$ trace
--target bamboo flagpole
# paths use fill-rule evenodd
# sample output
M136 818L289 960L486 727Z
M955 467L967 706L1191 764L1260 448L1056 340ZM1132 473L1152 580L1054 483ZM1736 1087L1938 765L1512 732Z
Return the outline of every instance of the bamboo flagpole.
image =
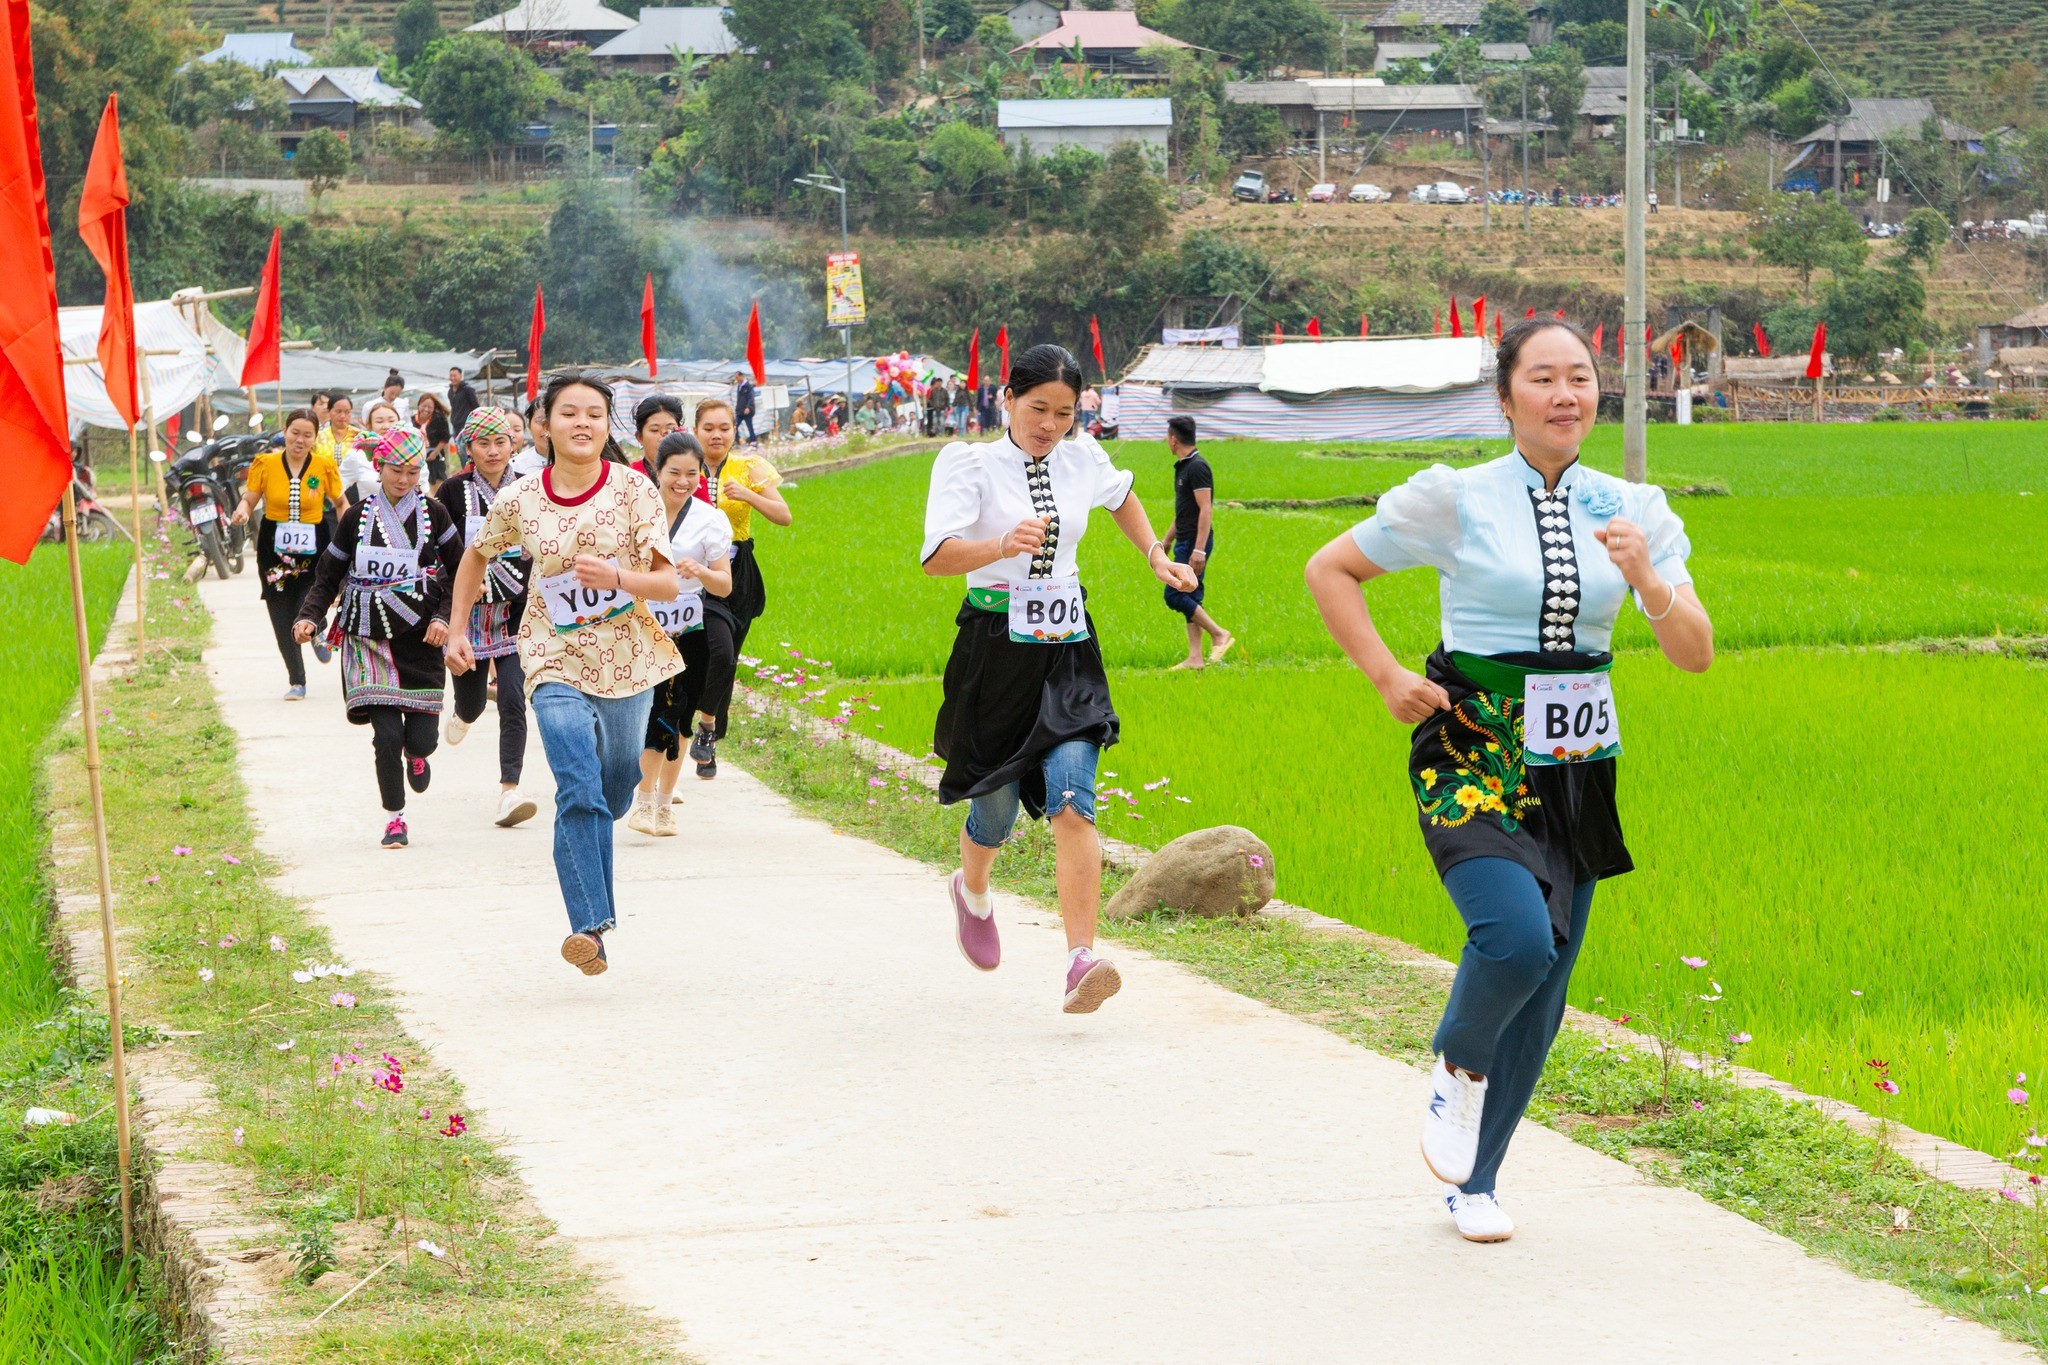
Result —
M99 905L111 1039L111 1067L116 1117L121 1201L123 1257L133 1254L133 1208L129 1095L125 1066L121 980L117 964L112 916L108 840L102 788L97 722L92 675L92 657L82 578L74 493L68 484L63 495L63 523L79 670L79 691L87 777L94 833Z

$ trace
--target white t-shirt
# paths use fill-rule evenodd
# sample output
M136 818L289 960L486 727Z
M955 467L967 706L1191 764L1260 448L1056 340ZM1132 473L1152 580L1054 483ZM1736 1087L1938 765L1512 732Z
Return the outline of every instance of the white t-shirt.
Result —
M522 477L539 472L548 466L547 458L530 444L523 447L513 455L509 463L509 468L513 477Z
M688 558L708 567L718 559L731 554L733 543L729 519L710 505L692 496L687 503L679 526L671 532L672 560L679 565ZM680 592L687 593L704 591L702 580L684 577L680 582Z
M992 441L950 443L933 464L920 561L928 560L947 539L993 540L1036 513L1025 473L1029 458L1007 435ZM1091 509L1117 510L1131 491L1134 475L1114 467L1108 454L1094 438L1083 433L1057 444L1046 458L1052 496L1059 518L1052 569L1055 579L1079 575L1078 547L1086 531ZM1031 556L1021 552L968 573L967 586L1002 589L1029 576Z
M352 501L359 501L380 486L380 482L373 463L366 455L352 445L339 462L339 471L344 483L348 487Z

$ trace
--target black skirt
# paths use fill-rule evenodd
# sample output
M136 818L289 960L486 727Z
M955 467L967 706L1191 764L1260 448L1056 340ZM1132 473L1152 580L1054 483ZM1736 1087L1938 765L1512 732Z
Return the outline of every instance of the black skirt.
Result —
M1483 689L1459 670L1441 646L1427 660L1426 676L1444 688L1453 705L1416 726L1412 736L1409 772L1423 838L1440 877L1458 863L1481 857L1507 858L1527 868L1542 888L1557 942L1568 940L1575 886L1633 871L1616 808L1616 760L1524 767L1522 696ZM1502 663L1521 668L1570 672L1604 665L1607 655L1530 653L1497 656Z
M741 634L766 610L765 585L755 555L752 539L735 540L729 559L733 580L732 591L721 605ZM712 599L707 598L707 607Z
M281 556L274 550L277 522L263 516L256 530L255 543L260 598L266 601L278 598L297 603L310 585L319 554L326 549L330 539L331 524L325 520L314 524L316 550L313 556Z
M1041 765L1044 754L1062 743L1079 740L1107 749L1118 741L1119 731L1091 615L1088 639L1062 644L1022 643L1010 639L1007 614L964 602L956 618L957 634L944 674L942 702L932 747L946 764L938 790L941 804L950 804L992 792L1017 780L1023 805L1032 818L1043 818L1046 796Z

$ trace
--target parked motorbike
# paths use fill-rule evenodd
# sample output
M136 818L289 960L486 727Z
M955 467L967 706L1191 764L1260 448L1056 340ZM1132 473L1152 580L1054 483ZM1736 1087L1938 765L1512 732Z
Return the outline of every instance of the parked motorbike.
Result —
M180 509L208 563L223 581L243 570L249 529L229 522L250 463L273 442L269 435L231 436L199 444L179 456L170 466L170 482L177 493Z
M72 487L78 539L82 542L103 542L128 538L128 533L118 520L97 501L94 491L94 477L89 465L74 461ZM45 542L61 542L63 537L62 503L52 511L40 539Z
M1280 187L1269 187L1266 196L1266 202L1270 204L1277 203L1297 203L1297 195L1293 190Z

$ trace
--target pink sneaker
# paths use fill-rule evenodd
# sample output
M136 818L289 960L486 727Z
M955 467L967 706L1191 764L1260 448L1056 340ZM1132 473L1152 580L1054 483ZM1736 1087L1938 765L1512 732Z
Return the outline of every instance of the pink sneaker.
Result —
M1122 988L1120 974L1112 962L1095 957L1091 951L1077 958L1070 967L1067 976L1063 1013L1080 1014L1093 1012Z
M992 913L986 917L977 916L969 909L964 890L964 874L956 870L948 884L956 917L956 942L967 961L980 971L993 971L998 967L1001 957L998 933Z

